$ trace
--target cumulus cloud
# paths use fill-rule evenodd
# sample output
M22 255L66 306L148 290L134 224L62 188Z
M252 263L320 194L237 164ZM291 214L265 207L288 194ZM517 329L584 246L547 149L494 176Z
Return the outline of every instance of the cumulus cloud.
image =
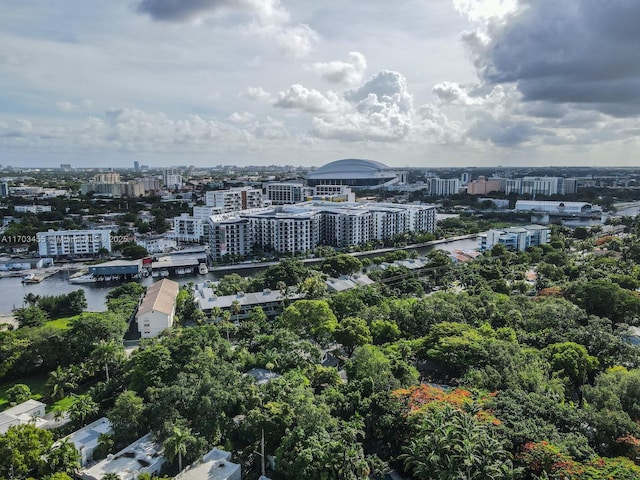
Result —
M271 102L272 98L271 94L267 92L261 87L248 87L245 91L240 94L240 97L248 100L260 102Z
M290 22L290 14L282 5L279 0L141 0L137 8L138 12L149 15L153 20L168 22L180 22L193 21L212 16L230 14L243 14L253 19L241 30L245 33L266 39L274 45L282 52L295 58L302 58L306 56L314 49L318 39L317 33L306 24L294 24Z
M18 138L28 136L33 130L32 124L29 120L23 119L18 119L12 124L0 123L0 137L8 138L13 137Z
M289 16L278 0L142 0L137 8L140 13L149 14L154 20L172 22L181 22L193 20L203 16L214 14L223 11L239 11L258 16L262 21L287 21Z
M310 65L309 69L318 73L327 81L331 83L353 85L360 83L363 75L367 68L367 64L365 56L359 52L350 52L348 56L348 61L317 62Z
M248 112L233 112L230 116L229 114L228 120L234 123L243 124L252 121L255 117L256 116Z
M640 115L640 31L635 20L640 17L640 3L635 0L621 0L614 2L602 2L598 0L539 0L535 2L522 0L520 9L516 13L509 15L500 23L490 24L485 33L466 34L464 40L469 47L482 79L491 84L515 83L525 102L546 102L596 110L617 117Z
M59 111L64 112L69 112L77 110L88 109L86 110L93 108L93 104L90 100L86 99L78 103L74 103L70 101L60 101L56 103L56 107Z
M441 103L445 104L464 105L464 106L477 105L481 102L479 99L471 97L466 89L459 84L454 82L442 82L433 87L432 92L437 96Z
M518 4L517 0L453 0L454 6L457 10L472 20L477 21L489 19L497 17L502 17L513 12L517 9Z
M313 89L309 89L299 84L295 84L290 86L287 90L279 93L277 98L273 105L278 108L291 109L298 109L310 113L325 113L341 111L345 109L345 103L336 93L332 92L323 93Z

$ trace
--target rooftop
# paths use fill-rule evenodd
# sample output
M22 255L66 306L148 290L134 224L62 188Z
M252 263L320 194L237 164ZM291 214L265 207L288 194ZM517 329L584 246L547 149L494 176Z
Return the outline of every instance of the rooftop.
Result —
M172 314L179 288L179 284L173 280L163 279L163 280L156 282L149 287L143 300L138 309L137 316L153 311L157 311L168 314Z
M230 462L231 454L227 452L214 448L198 461L178 474L175 478L185 480L233 480L241 478L241 466Z

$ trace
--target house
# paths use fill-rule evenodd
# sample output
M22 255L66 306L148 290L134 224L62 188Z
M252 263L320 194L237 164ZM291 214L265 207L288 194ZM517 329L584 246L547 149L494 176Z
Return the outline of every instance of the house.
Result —
M118 475L121 480L136 480L141 473L158 474L163 466L165 459L162 454L162 447L153 440L151 432L114 455L110 455L105 459L80 473L83 480L100 480L107 474L112 473Z
M241 466L229 461L231 457L231 453L214 448L199 460L178 474L174 479L185 480L241 480Z
M82 467L87 466L93 459L92 455L99 442L99 438L101 434L109 434L113 433L112 425L107 418L103 417L64 437L63 441L68 441L72 442L78 451L80 463Z
M44 420L46 404L31 399L6 410L0 413L0 434L5 434L11 426L16 426L31 423L38 427L41 427L48 422Z
M136 320L139 332L142 338L150 338L158 336L164 330L171 327L173 323L179 286L177 282L167 279L163 279L148 288L145 296L140 305L136 314Z

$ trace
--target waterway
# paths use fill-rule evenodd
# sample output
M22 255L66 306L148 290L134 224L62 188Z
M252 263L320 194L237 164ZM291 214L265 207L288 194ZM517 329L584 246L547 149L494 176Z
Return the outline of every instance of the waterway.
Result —
M80 289L85 291L88 311L106 311L105 301L107 293L118 284L113 283L87 284L72 284L68 282L68 273L63 271L45 279L41 283L26 285L21 283L21 277L0 278L0 314L11 312L14 308L22 308L25 296L29 293L42 296L48 296L65 294ZM425 246L417 249L420 255L424 255L436 248L448 251L459 250L472 250L477 248L477 239L473 238L452 241L436 245ZM196 274L173 277L171 278L182 285L191 282L201 282L205 280L215 280L233 271L211 272L205 276ZM269 265L258 267L246 268L237 272L244 276L252 276ZM160 278L147 277L141 280L142 285L149 285Z

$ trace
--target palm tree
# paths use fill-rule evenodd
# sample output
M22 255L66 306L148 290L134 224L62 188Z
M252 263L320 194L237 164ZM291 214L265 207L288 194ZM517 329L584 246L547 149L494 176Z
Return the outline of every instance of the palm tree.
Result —
M40 296L31 292L27 294L26 294L24 298L24 302L28 305L31 306L35 306L38 302L40 300Z
M118 363L122 359L123 353L122 346L112 340L107 341L102 339L99 343L95 344L95 347L91 354L92 359L95 363L104 365L106 380L108 383L110 379L109 370L109 363L113 364Z
M71 476L73 476L80 467L79 454L74 444L68 438L54 445L44 457L48 468L51 473L59 472L63 472Z
M236 316L235 324L238 325L239 323L239 314L241 310L241 306L239 301L238 300L234 300L231 305L231 309L232 311Z
M67 391L74 389L77 386L70 376L69 372L58 366L54 371L50 372L46 384L50 392L49 396L53 400L58 400L64 397Z
M182 458L188 451L188 447L195 442L195 438L192 434L190 428L184 428L174 427L172 435L166 439L163 444L166 456L172 462L177 456L178 460L178 465L179 471L182 471Z
M79 395L74 397L68 408L68 412L73 422L78 421L83 424L86 418L96 414L99 409L98 404L94 402L90 395Z

